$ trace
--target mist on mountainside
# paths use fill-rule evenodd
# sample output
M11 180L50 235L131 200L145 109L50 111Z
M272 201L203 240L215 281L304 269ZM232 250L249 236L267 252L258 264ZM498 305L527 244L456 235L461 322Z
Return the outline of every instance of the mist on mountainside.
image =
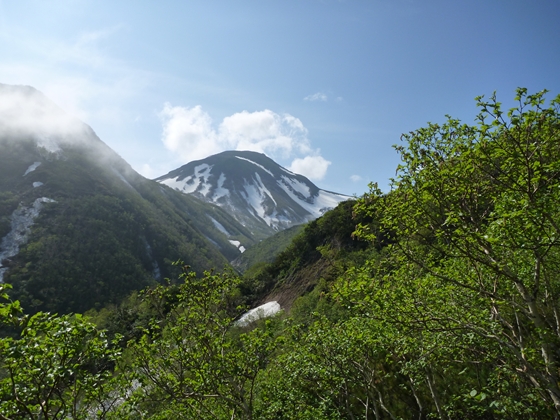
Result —
M179 193L143 177L98 138L89 126L70 116L41 93L31 87L0 85L0 271L3 281L14 284L12 294L31 310L48 310L56 312L82 311L118 302L131 292L173 276L179 270L171 264L179 258L199 272L213 268L222 268L239 255L239 249L231 241L241 241L249 247L254 241L250 232L219 208ZM228 236L217 228L215 222L227 229Z

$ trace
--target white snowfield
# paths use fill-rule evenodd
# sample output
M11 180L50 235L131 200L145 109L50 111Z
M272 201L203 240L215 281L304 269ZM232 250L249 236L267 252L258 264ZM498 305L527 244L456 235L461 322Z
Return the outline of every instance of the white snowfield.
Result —
M229 190L223 187L223 185L226 179L225 173L221 173L217 183L217 186L212 197L212 202L217 203L220 198L229 196Z
M277 203L272 194L266 187L257 172L251 183L245 180L241 194L245 200L253 210L253 214L264 221L269 226L276 227L284 223L290 223L289 219L283 216L279 216L276 210ZM265 207L265 203L268 201L274 203L274 210L270 213Z
M281 309L280 305L276 301L272 301L264 304L256 308L252 309L243 315L235 324L242 327L246 326L260 319L270 317L278 313Z
M198 192L205 196L207 195L210 189L210 184L207 182L211 172L212 166L206 164L202 164L194 167L194 174L187 177L179 181L178 178L171 178L160 181L162 183L172 188L187 194ZM202 188L199 192L198 188L202 183Z
M38 216L42 208L44 203L54 203L56 201L46 197L42 197L36 199L30 207L19 206L11 215L11 231L0 240L0 283L3 282L3 277L8 268L1 265L3 260L9 258L16 256L19 252L20 246L27 242L31 227Z
M322 190L319 190L316 196L311 195L308 186L297 180L282 176L280 181L277 181L279 186L296 202L307 211L315 218L319 217L327 211L337 206L340 202L348 200L350 197ZM302 199L297 193L301 194L306 199Z
M234 240L229 240L230 243L236 247L237 247L240 252L241 253L242 253L246 250L244 246L241 245L240 241Z

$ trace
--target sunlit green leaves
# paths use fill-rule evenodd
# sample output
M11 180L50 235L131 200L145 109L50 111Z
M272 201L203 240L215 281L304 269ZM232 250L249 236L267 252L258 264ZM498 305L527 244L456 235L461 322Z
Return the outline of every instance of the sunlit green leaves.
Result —
M38 313L20 323L21 333L19 338L1 338L0 343L1 349L0 368L3 373L0 383L0 412L9 418L44 419L86 418L96 411L98 418L104 418L106 413L115 402L116 395L110 395L114 388L112 378L114 365L120 353L112 347L103 332L98 331L94 325L85 320L79 315L61 317L43 313Z
M171 287L160 286L144 292L144 300L158 315L144 332L139 340L130 341L127 350L129 382L136 381L139 385L119 410L122 419L128 410L132 419L140 413L150 418L167 418L170 412L179 413L186 418L228 418L235 417L250 418L253 410L254 388L258 373L265 367L273 346L272 336L266 323L260 328L245 331L235 326L234 321L243 310L239 305L238 286L241 280L231 272L217 274L206 272L202 277L198 277L183 265L182 283Z
M492 411L499 406L502 412L527 408L530 403L519 390L536 385L534 402L546 400L555 411L560 411L560 390L558 386L559 359L556 350L560 344L557 314L560 296L558 238L560 223L560 128L559 97L545 105L545 91L530 96L525 89L519 89L516 96L519 106L505 114L494 94L489 101L477 97L479 109L478 126L469 126L449 117L443 125L433 124L402 136L406 144L397 147L403 162L399 167L390 193L385 195L374 189L357 203L356 210L359 214L376 214L380 216L374 228L393 232L398 240L387 249L384 277L355 277L356 284L350 287L340 283L340 294L360 307L398 324L404 334L408 328L414 338L414 328L420 334L416 339L428 344L434 331L451 334L443 339L451 354L464 347L464 339L472 333L484 347L477 347L476 343L456 354L456 360L484 365L492 353L497 357L485 374L486 390L463 402ZM496 398L493 406L484 406L489 399L480 395L492 395L502 388L498 381L493 382L494 371L509 376L516 382L507 391L519 395L517 405ZM370 225L362 224L357 233L372 240ZM453 403L449 402L446 409L455 410ZM431 362L425 366L442 366ZM441 416L444 405L437 409Z

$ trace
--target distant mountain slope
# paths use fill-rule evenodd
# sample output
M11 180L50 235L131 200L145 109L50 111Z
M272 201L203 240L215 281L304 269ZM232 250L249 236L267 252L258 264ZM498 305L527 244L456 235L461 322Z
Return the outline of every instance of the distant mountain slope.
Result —
M277 255L288 247L296 236L304 229L305 225L297 225L281 231L255 244L239 255L236 259L231 262L234 267L243 273L252 267L259 264L273 262Z
M258 238L263 238L294 225L305 223L318 217L350 197L320 189L304 176L295 174L284 168L263 154L247 151L226 151L201 160L191 162L155 180L160 183L167 185L186 194L191 194L205 201L219 205L245 226Z
M221 269L240 253L232 241L242 242L248 246L254 242L251 233L220 208L175 191L141 176L97 137L90 127L67 115L38 91L29 87L0 85L0 280L14 284L14 294L30 310L47 310L57 312L80 311L118 301L132 291L167 277L173 278L177 268L170 263L180 258L198 272L213 268Z

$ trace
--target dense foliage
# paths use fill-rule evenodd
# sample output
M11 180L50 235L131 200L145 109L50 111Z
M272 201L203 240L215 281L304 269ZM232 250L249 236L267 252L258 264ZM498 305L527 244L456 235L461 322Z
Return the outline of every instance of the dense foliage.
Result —
M434 124L403 136L402 162L390 193L384 194L373 185L370 192L353 203L345 203L307 227L273 263L257 271L252 278L240 279L231 273L206 273L199 278L183 265L178 283L148 289L115 308L91 314L99 327L80 316L56 316L40 313L31 318L23 316L18 302L5 301L0 307L2 322L11 323L19 338L2 338L0 385L2 401L0 418L120 418L297 419L554 418L560 415L559 372L560 368L559 273L560 130L560 96L546 106L544 92L533 95L518 89L518 107L504 114L495 99L477 98L481 111L477 126L468 126L450 117L443 125ZM244 288L262 281L261 292L287 292L289 284L302 278L302 273L313 278L306 285L315 285L294 302L290 313L241 328L235 321L244 309ZM309 270L325 264L329 270Z

